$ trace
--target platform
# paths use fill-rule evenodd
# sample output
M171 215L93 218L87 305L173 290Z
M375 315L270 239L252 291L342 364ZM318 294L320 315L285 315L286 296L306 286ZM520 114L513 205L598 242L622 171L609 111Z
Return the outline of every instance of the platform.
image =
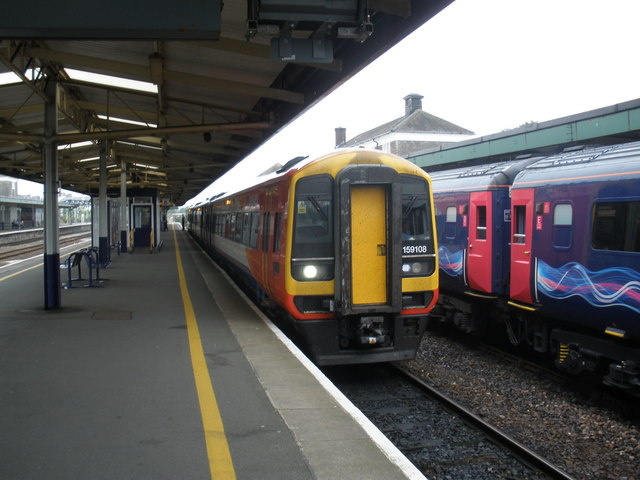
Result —
M114 257L110 267L100 272L103 287L64 289L60 311L43 310L43 276L41 259L0 270L0 479L60 479L278 479L384 479L425 478L330 383L236 288L182 230L166 232L162 251L150 255L147 249Z

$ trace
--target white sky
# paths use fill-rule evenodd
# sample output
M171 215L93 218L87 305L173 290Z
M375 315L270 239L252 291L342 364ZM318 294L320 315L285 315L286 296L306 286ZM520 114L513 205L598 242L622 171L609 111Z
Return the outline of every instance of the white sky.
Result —
M339 88L251 155L237 167L212 185L190 203L253 181L253 177L276 163L283 163L298 155L319 155L334 148L334 127L346 127L348 139L405 114L403 97L412 92L424 95L422 109L481 135L495 133L532 121L540 122L640 98L640 64L638 60L640 0L456 0L453 4Z

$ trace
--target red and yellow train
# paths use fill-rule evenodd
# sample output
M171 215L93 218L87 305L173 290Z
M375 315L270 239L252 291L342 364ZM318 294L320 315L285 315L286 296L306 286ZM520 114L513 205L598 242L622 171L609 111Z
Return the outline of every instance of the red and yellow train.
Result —
M318 365L393 361L413 358L426 327L427 317L438 298L438 266L431 180L425 172L407 160L384 152L359 149L338 150L315 160L297 157L252 187L233 194L225 194L190 209L188 227L191 234L214 258L236 273L253 289L257 298L281 312L294 327L303 349Z

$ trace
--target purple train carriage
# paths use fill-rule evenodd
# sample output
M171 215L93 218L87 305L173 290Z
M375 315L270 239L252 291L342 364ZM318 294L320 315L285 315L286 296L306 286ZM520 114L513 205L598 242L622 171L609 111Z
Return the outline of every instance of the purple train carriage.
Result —
M479 333L489 325L503 324L512 344L529 344L535 351L554 354L558 368L577 374L585 370L603 373L605 383L640 393L640 142L586 149L546 157L499 163L432 173L437 220L441 277L441 300L433 316L452 322L467 333Z

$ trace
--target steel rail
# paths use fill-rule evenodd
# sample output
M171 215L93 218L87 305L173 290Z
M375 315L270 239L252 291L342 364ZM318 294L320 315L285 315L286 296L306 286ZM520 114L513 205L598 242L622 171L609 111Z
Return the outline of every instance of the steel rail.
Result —
M508 449L524 462L537 469L549 477L555 480L576 480L571 476L549 461L510 436L485 421L452 398L426 383L419 377L398 365L392 365L410 379L428 394L432 398L442 404L468 423L485 433L492 440L504 447Z

